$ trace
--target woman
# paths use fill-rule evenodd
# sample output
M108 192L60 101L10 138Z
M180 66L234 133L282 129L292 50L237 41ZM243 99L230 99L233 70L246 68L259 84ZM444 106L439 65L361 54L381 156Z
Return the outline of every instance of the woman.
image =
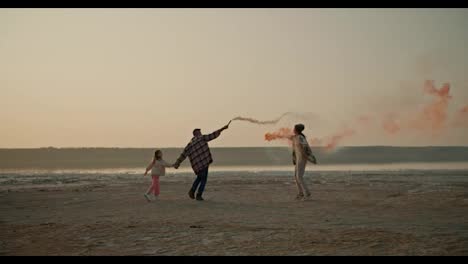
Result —
M316 164L316 160L307 141L305 136L302 132L305 128L303 124L296 124L294 127L294 136L291 138L293 142L293 163L295 166L295 179L297 187L299 192L295 199L300 200L304 200L310 197L310 193L304 181L303 176L305 172L306 163L309 161Z

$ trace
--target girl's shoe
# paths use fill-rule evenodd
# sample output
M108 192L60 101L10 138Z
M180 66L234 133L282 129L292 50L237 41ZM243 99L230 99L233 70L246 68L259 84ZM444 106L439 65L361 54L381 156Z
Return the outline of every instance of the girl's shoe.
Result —
M151 200L148 194L145 193L144 196L148 202L151 202Z

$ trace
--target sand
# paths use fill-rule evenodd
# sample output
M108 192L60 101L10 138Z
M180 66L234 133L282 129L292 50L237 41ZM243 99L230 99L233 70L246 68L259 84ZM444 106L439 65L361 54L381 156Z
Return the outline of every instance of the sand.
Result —
M261 175L254 177L209 177L204 201L200 202L190 199L187 194L192 178L171 176L162 179L160 200L150 203L145 200L143 194L150 182L149 178L137 177L133 180L124 180L98 184L47 186L25 186L12 189L0 188L0 255L468 255L468 184L466 175L439 177L416 176L412 177L384 175L378 176L354 174L350 177L306 177L313 194L311 200L303 202L294 201L296 191L292 176L286 174L282 176Z

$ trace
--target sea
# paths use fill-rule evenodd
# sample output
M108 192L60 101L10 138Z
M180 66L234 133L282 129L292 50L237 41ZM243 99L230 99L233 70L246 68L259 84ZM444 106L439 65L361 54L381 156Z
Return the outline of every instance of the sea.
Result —
M0 189L4 190L22 187L58 186L133 181L141 178L154 153L154 149L146 148L60 148L49 147L29 149L0 149ZM352 177L356 175L363 177L377 177L388 180L411 177L421 179L444 181L456 180L468 181L468 147L439 146L415 147L367 146L353 147L339 147L330 152L320 148L311 148L318 161L318 165L308 164L305 176L320 179L334 178L335 179ZM210 148L214 160L210 168L209 179L247 179L253 177L293 177L294 169L292 162L291 149L287 147L255 147L221 148ZM187 158L178 169L167 168L168 179L192 179L194 176ZM169 162L174 162L183 149L175 148L162 149L164 159Z

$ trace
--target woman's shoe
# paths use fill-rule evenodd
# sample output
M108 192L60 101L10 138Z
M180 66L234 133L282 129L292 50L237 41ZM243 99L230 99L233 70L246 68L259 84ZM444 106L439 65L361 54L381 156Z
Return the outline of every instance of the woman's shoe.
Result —
M304 197L304 195L302 194L298 194L295 199L296 200L302 200Z

